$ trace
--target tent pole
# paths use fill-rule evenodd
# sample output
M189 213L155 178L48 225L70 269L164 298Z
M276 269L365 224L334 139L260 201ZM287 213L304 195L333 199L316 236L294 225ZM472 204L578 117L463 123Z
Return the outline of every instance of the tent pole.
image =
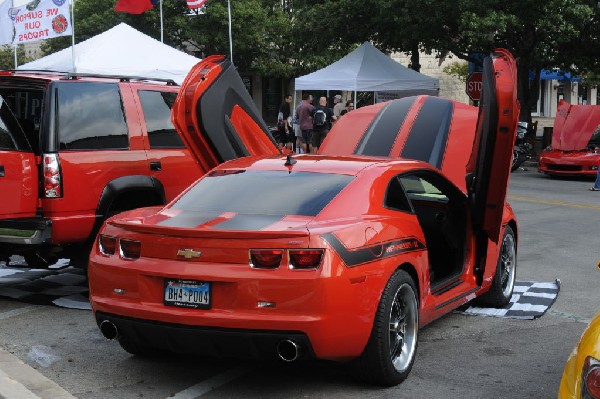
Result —
M74 73L76 73L75 58L75 49L74 51L75 43L75 20L74 16L75 0L72 0L71 7L71 14L72 34L72 41L71 45L72 53L72 68Z
M357 99L357 93L358 92L354 91L354 109L357 109L358 108Z
M160 0L160 33L161 43L164 43L164 36L163 31L164 33L163 18L163 2L164 1Z
M230 56L230 60L233 65L233 51L232 34L232 30L231 11L231 7L230 0L228 0L228 26L229 36Z
M16 70L18 65L17 54L17 46L19 45L15 45L13 46L14 52L14 69Z

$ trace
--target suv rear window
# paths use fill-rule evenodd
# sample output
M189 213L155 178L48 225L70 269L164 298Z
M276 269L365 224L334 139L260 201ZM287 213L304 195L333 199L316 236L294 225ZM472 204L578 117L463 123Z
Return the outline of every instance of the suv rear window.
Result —
M0 89L0 93L2 97L8 104L14 114L34 152L39 153L39 136L40 122L42 117L43 101L44 92L42 90L15 88L12 87Z
M128 131L118 84L112 83L86 82L77 82L76 84L70 83L57 85L58 107L57 127L60 150L91 150L114 149L127 149L129 146Z
M213 172L202 179L180 198L171 208L178 210L215 213L232 212L243 214L274 215L293 215L316 216L354 177L345 175L304 172L288 173L288 171L245 171Z
M30 150L30 147L15 119L15 118L7 103L0 96L0 150L7 150L26 151Z
M176 92L164 92L158 91L140 90L138 93L140 98L146 123L150 146L152 148L185 148L184 144L171 121L171 109L177 96Z

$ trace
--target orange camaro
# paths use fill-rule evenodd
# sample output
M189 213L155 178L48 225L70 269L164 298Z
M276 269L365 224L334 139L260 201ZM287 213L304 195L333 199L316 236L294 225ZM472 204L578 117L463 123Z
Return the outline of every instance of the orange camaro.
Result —
M475 107L433 97L412 97L353 111L342 117L329 134L318 155L279 155L232 65L222 58L209 57L190 73L173 110L175 122L198 163L214 168L167 206L135 210L112 217L101 229L89 262L90 299L99 327L106 338L115 338L127 352L142 355L165 349L173 352L233 356L278 357L286 361L312 357L353 362L362 377L383 385L396 385L408 376L415 358L419 328L474 298L488 305L506 305L512 294L516 270L517 222L505 199L518 113L515 89L515 61L506 51L498 50L485 61L483 98L478 115Z

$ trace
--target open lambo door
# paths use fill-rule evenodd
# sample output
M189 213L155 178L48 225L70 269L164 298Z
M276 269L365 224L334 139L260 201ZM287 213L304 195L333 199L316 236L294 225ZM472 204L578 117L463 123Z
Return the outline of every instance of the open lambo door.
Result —
M467 185L473 212L473 220L475 231L481 232L493 242L498 242L507 190L519 111L516 88L516 62L508 51L501 49L496 51L484 60L483 83L476 130L472 153L467 166Z
M198 164L205 172L225 161L246 156L263 156L280 154L278 147L269 132L244 84L232 63L223 56L209 56L193 67L184 81L172 110L173 123Z

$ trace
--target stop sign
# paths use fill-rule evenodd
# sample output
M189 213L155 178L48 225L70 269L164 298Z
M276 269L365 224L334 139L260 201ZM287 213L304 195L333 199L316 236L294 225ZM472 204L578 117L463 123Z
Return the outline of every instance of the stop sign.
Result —
M481 99L482 81L482 72L472 72L468 77L466 83L466 93L472 101L478 101Z

